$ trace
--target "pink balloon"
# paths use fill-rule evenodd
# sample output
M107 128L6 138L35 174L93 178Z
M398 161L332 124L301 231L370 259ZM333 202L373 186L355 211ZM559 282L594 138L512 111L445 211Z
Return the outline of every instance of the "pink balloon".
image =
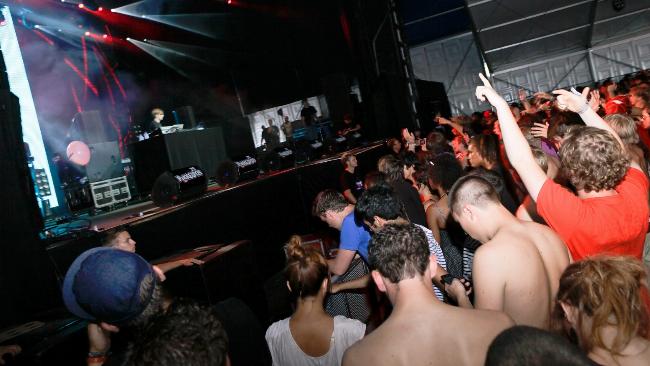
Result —
M90 150L87 144L83 142L79 141L72 141L67 147L66 151L68 159L72 162L78 165L84 166L88 164L90 160L91 156Z

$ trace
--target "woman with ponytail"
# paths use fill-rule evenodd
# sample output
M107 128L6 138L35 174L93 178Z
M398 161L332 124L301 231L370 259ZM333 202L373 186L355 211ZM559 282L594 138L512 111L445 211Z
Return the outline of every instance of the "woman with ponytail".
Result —
M286 247L287 263L285 270L285 274L289 291L295 304L295 310L292 316L286 319L276 322L270 326L266 333L266 339L272 355L273 365L340 365L345 350L364 336L366 324L341 316L332 317L326 313L323 304L329 284L327 260L320 253L310 248L306 248L301 245L300 237L292 236Z

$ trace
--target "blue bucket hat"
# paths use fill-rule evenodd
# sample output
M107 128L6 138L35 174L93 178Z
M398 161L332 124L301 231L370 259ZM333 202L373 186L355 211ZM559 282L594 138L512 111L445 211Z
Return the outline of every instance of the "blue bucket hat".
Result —
M119 325L129 321L143 312L151 300L157 280L157 276L152 267L148 262L137 254L113 248L99 247L88 250L75 259L66 274L63 285L63 298L65 305L70 312L79 317L91 321L102 321L110 324ZM142 294L142 283L146 280L153 281L146 294Z

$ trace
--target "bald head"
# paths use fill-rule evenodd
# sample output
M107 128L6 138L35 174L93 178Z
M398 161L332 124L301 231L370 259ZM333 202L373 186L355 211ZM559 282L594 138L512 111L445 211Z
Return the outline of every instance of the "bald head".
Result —
M484 207L490 204L499 204L500 202L498 194L493 186L484 178L477 176L468 175L459 179L453 186L449 194L449 203L452 214L460 214L462 207L468 204L479 207Z

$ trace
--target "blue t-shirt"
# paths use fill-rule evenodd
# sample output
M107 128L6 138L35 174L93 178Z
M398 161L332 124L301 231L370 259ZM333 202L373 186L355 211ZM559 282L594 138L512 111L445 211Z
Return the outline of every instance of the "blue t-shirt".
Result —
M358 252L365 261L368 262L368 245L370 238L370 234L363 225L359 226L355 221L354 212L352 212L343 219L340 235L340 242L339 249L344 249Z

